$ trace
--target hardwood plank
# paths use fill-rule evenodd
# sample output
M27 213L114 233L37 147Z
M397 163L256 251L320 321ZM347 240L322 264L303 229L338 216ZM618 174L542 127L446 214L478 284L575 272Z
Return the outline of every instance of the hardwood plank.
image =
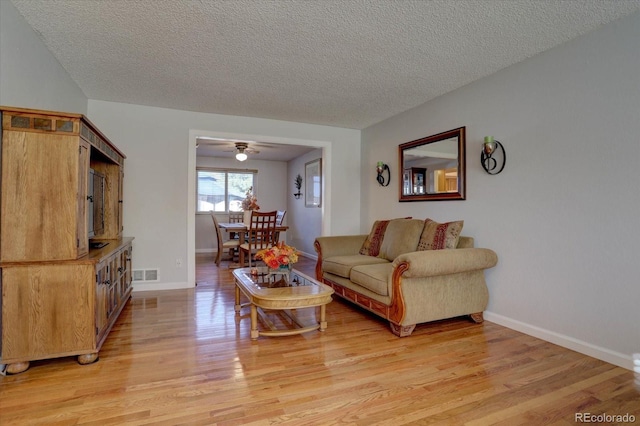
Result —
M392 335L386 322L337 298L327 306L328 330L284 337L263 337L251 342L248 307L237 318L234 311L234 283L226 261L216 268L211 255L197 255L197 289L136 293L117 321L102 348L99 362L81 367L73 357L37 361L24 373L0 378L0 424L93 424L216 425L317 424L385 425L432 424L551 424L560 425L575 424L575 412L633 414L640 422L640 397L632 372L485 321L482 325L460 318L419 325L408 339ZM297 266L305 273L313 274L314 261L302 258ZM296 313L313 317L316 311Z

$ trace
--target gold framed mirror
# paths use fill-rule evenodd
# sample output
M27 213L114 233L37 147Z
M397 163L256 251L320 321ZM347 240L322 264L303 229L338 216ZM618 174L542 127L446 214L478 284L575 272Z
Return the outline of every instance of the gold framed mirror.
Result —
M465 126L399 145L400 196L398 201L430 201L453 200L464 200L466 189L466 175L465 150L466 146L465 133Z

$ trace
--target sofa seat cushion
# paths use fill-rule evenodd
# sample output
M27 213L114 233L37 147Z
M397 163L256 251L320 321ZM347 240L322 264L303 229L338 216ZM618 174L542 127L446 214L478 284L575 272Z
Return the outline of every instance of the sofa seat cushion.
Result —
M388 282L392 273L393 267L391 263L385 263L381 264L375 264L354 266L352 269L350 278L353 283L361 286L375 293L385 296L389 296Z
M350 278L352 268L359 265L384 264L392 265L390 262L384 259L376 257L357 254L355 255L349 255L335 256L324 259L322 263L322 271L346 278Z

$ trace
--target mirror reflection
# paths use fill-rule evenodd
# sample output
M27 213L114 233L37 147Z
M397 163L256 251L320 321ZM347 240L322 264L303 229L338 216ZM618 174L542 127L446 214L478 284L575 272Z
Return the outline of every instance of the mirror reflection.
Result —
M400 201L417 201L459 199L465 199L464 190L464 150L465 144L464 127L452 130L403 144L399 146L401 176Z

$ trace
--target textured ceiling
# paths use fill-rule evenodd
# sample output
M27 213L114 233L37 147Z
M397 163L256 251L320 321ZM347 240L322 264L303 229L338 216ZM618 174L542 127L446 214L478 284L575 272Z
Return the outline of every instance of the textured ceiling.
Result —
M93 99L194 111L276 119L362 129L555 46L610 21L640 9L640 0L587 0L487 1L299 0L11 0L89 99Z

